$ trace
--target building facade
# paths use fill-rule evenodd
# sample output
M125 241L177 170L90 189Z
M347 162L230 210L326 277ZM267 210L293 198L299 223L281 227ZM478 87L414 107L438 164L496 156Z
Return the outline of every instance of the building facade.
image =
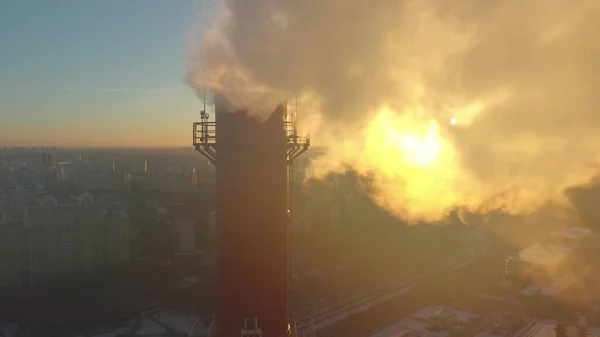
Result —
M25 188L22 186L18 186L14 188L6 188L4 189L0 188L0 214L11 214L22 213L29 204L36 201L45 194L45 190L41 187Z
M129 220L127 215L118 203L96 202L90 194L85 193L72 199L60 202L53 196L48 195L38 201L37 205L27 206L20 220L4 218L2 230L0 252L0 286L40 283L57 277L75 273L106 270L127 263L129 259Z
M193 219L180 219L173 222L174 227L175 226L177 234L177 252L191 252L195 250L195 225Z
M28 252L28 237L27 232L23 230L23 224L22 219L16 220L11 218L3 214L0 218L0 286L4 286L21 284L27 278L29 257Z

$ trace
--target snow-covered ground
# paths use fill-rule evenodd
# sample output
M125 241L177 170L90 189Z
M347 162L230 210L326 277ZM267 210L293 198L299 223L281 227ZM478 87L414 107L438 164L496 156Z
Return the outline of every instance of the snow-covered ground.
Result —
M170 311L151 311L143 313L135 319L130 321L125 326L115 329L107 329L102 332L90 334L89 331L76 336L79 337L113 337L124 334L149 335L161 336L162 334L167 335L174 332L187 335L193 328L197 335L205 335L208 331L208 327L203 319L198 319L194 317Z
M0 336L7 337L15 337L18 329L19 328L18 324L14 323L6 323L0 322Z
M442 269L433 270L423 275L413 277L405 283L398 285L384 294L369 296L363 298L358 301L352 301L348 304L334 308L322 313L314 318L315 326L317 330L327 327L359 312L365 311L377 305L385 302L399 295L409 292L421 279L443 271L443 267ZM491 238L488 232L482 229L477 229L470 233L466 240L471 243L471 248L468 254L459 259L447 264L446 268L453 270L457 270L477 261L484 256L491 246ZM308 332L308 329L301 329L301 332Z

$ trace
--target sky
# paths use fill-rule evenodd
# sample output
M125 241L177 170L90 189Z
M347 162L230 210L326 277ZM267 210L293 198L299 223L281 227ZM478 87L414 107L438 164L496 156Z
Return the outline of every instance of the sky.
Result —
M213 7L193 0L2 0L0 4L0 110L0 146L62 146L91 147L114 146L190 146L192 122L198 119L201 102L184 82L191 32L200 32L210 25Z

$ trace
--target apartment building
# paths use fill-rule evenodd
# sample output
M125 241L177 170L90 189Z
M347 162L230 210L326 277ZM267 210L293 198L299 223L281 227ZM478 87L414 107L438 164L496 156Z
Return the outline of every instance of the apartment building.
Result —
M17 220L7 215L0 215L0 286L20 284L27 279L28 262L29 258L28 253L28 241L27 232L23 230L24 226L22 219Z
M26 188L22 186L18 186L13 188L0 188L0 214L4 214L9 213L9 214L20 213L24 211L27 205L38 200L45 192L44 188L40 187Z
M27 283L37 283L70 273L106 270L128 262L129 258L129 239L128 235L129 219L119 203L97 202L88 192L78 196L59 201L55 196L47 195L40 199L37 204L27 207L18 225L7 226L10 222L6 219L0 240L8 244L0 246L0 258L4 257L6 263L0 263L0 285L13 285Z

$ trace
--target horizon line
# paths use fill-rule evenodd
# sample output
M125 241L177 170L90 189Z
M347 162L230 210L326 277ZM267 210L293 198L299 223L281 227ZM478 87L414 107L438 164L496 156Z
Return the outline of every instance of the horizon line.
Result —
M64 149L72 150L74 149L78 150L87 149L182 149L187 148L194 149L194 145L101 145L79 146L66 146L46 145L42 146L36 145L4 145L0 144L0 150L5 149L30 149L34 148L39 149L50 149L55 148L59 150ZM321 149L325 146L315 146L310 148L313 150Z
M41 146L37 145L0 145L0 149L30 149L34 148L39 149L49 149L53 148L60 149L139 149L147 149L154 148L152 149L183 148L195 148L191 145L187 146L181 145L180 146L176 145L101 145L79 146L65 146L47 145Z
M172 90L172 88L80 88L62 87L57 88L51 88L50 90L66 92L96 92L117 93L163 93Z
M173 87L159 88L101 88L69 87L58 87L38 88L34 88L20 89L12 90L12 92L23 93L33 93L56 92L90 93L145 93L149 94L166 93L172 91L177 88L174 85Z

